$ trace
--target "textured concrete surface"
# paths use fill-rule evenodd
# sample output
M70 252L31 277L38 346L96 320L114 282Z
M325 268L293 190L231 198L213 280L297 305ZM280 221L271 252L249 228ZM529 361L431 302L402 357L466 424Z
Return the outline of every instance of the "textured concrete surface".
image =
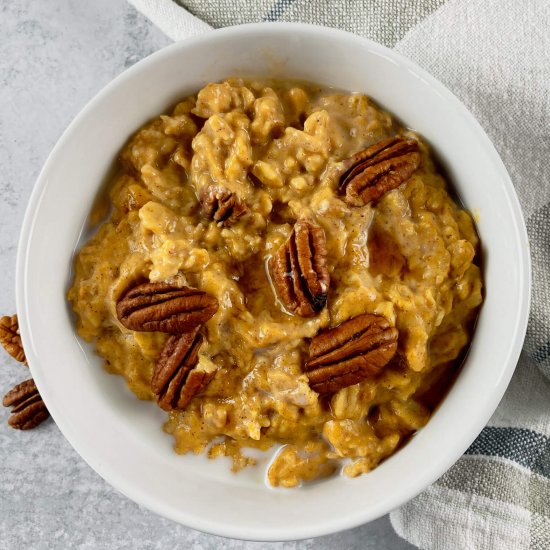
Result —
M0 297L0 314L10 314L15 311L14 288L15 261L18 236L28 198L40 169L53 145L69 122L90 98L111 79L133 63L169 43L168 39L122 0L58 0L54 3L29 0L0 0L0 195L0 271L2 278ZM8 410L0 411L0 545L1 549L38 548L148 548L242 548L246 549L297 548L402 549L411 547L394 534L387 517L350 531L313 540L285 543L246 543L203 534L159 517L128 500L102 480L73 450L51 420L32 432L17 432L6 425ZM29 375L25 370L0 350L0 390L2 394Z

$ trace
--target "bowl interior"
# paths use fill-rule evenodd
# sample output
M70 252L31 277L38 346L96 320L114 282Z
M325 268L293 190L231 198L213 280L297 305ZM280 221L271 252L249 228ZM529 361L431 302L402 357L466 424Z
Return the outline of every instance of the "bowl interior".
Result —
M439 477L466 449L492 414L510 379L520 351L526 325L529 297L529 265L527 240L519 206L504 166L479 125L456 98L425 72L386 48L343 32L304 25L264 24L226 29L170 46L132 67L103 90L74 121L55 148L41 174L25 218L18 258L17 303L23 339L33 374L46 403L62 432L86 461L119 490L146 507L189 526L220 535L259 540L295 539L329 533L369 521L400 505ZM428 424L405 447L371 473L353 480L341 476L296 490L270 490L264 483L265 462L234 476L226 460L174 455L171 438L161 431L164 414L152 404L138 401L119 378L107 375L95 354L74 335L73 319L65 297L72 275L71 266L91 205L118 151L133 131L186 94L193 93L208 82L239 75L299 78L347 90L364 92L430 141L467 209L474 212L483 245L486 298L467 361L448 396Z

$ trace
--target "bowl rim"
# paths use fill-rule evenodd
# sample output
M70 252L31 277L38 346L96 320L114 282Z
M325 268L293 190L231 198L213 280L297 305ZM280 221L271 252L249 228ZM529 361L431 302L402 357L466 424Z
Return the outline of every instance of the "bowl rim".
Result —
M32 329L27 312L27 270L29 247L34 227L37 209L48 185L47 173L51 165L55 164L62 149L82 120L100 102L122 83L173 52L216 39L277 28L281 34L291 32L320 34L327 38L336 37L354 40L412 70L457 109L484 143L486 153L499 174L510 209L514 215L514 224L522 260L519 271L521 281L520 298L521 307L516 320L506 366L480 416L472 424L470 444L486 424L498 405L511 379L521 352L526 331L531 299L531 265L526 227L517 195L507 171L494 146L479 123L458 98L433 76L399 53L375 42L346 31L312 24L275 22L238 25L215 30L171 44L151 54L120 74L100 90L80 111L60 137L44 164L30 197L21 229L16 264L16 305L19 318L21 336L25 349L32 350L27 354L30 370L41 393L44 373L34 365L39 363L30 346ZM44 392L43 397L54 420L65 437L81 457L103 478L116 489L146 508L160 515L207 533L229 537L264 541L295 540L320 536L355 527L381 516L414 497L443 474L462 454L466 447L459 453L452 453L440 462L438 469L425 473L415 490L390 501L376 514L361 513L321 525L307 526L282 533L272 530L264 534L261 528L245 532L238 526L205 521L192 513L180 510L176 513L172 508L152 499L138 488L128 485L124 479L90 453L84 437L71 429L57 409L55 402Z

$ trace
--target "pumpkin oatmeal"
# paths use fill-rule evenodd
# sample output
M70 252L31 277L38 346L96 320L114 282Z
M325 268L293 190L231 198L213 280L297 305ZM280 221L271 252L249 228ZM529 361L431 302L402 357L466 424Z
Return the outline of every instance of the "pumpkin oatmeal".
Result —
M164 429L174 437L176 452L232 456L234 471L254 463L245 448L277 449L266 474L272 486L292 487L342 471L351 477L366 473L391 454L428 421L463 359L482 298L477 236L471 216L453 201L422 137L402 127L365 95L336 92L309 84L282 81L231 79L209 85L178 103L172 111L149 122L130 139L120 155L119 170L110 187L111 215L76 257L74 283L68 295L76 315L79 336L94 343L109 372L124 376L130 388L140 399L155 400L169 414Z

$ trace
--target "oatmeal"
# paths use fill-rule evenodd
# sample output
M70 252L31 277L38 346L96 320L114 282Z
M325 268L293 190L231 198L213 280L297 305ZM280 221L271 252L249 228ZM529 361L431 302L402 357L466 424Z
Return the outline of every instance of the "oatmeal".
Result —
M69 293L81 338L94 342L109 372L124 376L131 390L141 399L155 400L169 414L164 429L175 438L175 452L232 456L234 471L254 463L245 448L278 449L266 474L272 486L292 487L342 470L351 477L366 473L403 445L411 434L426 424L457 370L467 348L482 297L477 236L471 216L453 201L422 137L402 127L365 95L337 92L312 85L281 81L231 79L208 85L138 131L121 152L118 174L110 187L111 216L77 255L74 283Z

